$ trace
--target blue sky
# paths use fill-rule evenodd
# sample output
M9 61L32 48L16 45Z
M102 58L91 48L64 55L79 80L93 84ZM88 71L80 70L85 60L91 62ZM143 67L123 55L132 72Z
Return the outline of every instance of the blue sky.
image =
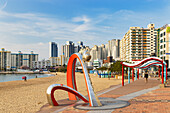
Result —
M156 27L157 28L170 23L170 4L169 0L0 0L0 48L4 47L5 48L13 52L21 51L27 53L33 50L34 52L39 54L40 59L45 58L47 59L49 55L48 52L48 42L53 41L57 42L60 48L68 39L74 42L83 41L85 45L89 45L91 47L97 45L106 44L108 40L115 39L122 39L124 34L128 31L129 27L133 26L146 27L150 22L155 23Z

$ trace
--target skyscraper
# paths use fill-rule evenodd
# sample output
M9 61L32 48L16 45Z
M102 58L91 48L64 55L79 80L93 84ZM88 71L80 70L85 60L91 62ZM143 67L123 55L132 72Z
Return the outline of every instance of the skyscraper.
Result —
M134 27L130 27L130 28L126 34L125 34L123 38L120 42L120 59L124 61L136 61L141 60L145 58L150 57L150 55L156 54L156 50L157 46L156 42L157 38L157 29L155 29L155 25L153 24L149 24L147 28Z
M49 57L58 57L58 47L56 43L54 42L49 42Z
M66 57L70 57L74 52L75 47L73 42L71 41L66 41L66 44L64 45L62 45L62 54Z
M120 45L120 40L118 39L111 39L113 40L109 40L108 43L108 57L110 57L110 56L114 59L118 58L119 56L120 58L120 49L119 51Z

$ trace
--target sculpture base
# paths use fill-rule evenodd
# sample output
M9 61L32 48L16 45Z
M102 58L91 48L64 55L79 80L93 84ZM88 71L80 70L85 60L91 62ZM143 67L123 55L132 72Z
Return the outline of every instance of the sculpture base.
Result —
M131 104L127 101L119 100L117 100L113 98L105 98L101 97L103 98L100 97L99 99L102 105L103 106L97 107L90 107L89 104L85 103L82 101L78 102L77 105L74 106L74 108L82 110L107 110L119 108L125 107Z

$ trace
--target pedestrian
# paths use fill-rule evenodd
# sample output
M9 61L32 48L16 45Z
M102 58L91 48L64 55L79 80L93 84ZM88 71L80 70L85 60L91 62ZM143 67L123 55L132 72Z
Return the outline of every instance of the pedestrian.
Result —
M145 81L147 84L148 80L148 72L146 70L145 75Z
M27 81L27 77L25 76L24 76L21 78L25 80L23 81Z

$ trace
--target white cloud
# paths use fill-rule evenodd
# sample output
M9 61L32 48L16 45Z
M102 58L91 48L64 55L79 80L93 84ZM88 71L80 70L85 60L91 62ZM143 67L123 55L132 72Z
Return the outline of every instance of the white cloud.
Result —
M91 20L84 16L81 20L85 23L81 25L77 25L76 23L68 22L48 17L49 15L38 14L24 13L9 13L4 11L0 11L0 42L3 42L3 44L0 44L0 48L4 47L12 51L15 49L15 51L23 50L21 51L24 51L22 52L31 50L36 51L41 55L38 56L47 58L48 56L48 42L53 41L54 41L61 44L60 45L64 44L66 40L71 40L76 42L80 40L83 41L88 40L92 40L98 38L94 34L90 32L85 32L88 30L92 28L94 28L90 24ZM87 45L90 45L91 41L90 43L87 43ZM76 20L78 23L78 17ZM43 50L41 49L44 48Z
M65 41L70 40L74 41L75 43L80 40L84 42L84 44L92 46L97 44L98 45L105 43L109 40L116 38L121 39L126 32L128 31L129 27L134 26L145 27L151 22L155 23L156 27L160 27L169 22L169 16L167 12L170 8L166 7L165 9L158 9L161 11L149 12L139 12L128 10L123 9L109 14L101 14L95 17L90 17L85 15L72 18L71 21L66 20L66 21L52 17L52 18L48 15L33 13L11 13L0 10L0 48L4 47L9 50L13 52L21 50L21 51L26 52L34 51L39 54L40 58L48 58L48 42L54 41L60 44L59 49L61 45L65 43Z
M82 16L80 17L75 17L72 19L74 23L75 22L82 22L87 23L91 21L90 18L85 17L87 16Z
M72 18L73 22L82 22L82 24L76 26L73 30L75 32L81 32L86 31L91 29L92 24L91 22L90 24L91 20L90 18L87 18L87 16L82 16L78 17L74 17L73 20Z
M1 0L0 3L0 10L3 10L7 5L7 0Z

